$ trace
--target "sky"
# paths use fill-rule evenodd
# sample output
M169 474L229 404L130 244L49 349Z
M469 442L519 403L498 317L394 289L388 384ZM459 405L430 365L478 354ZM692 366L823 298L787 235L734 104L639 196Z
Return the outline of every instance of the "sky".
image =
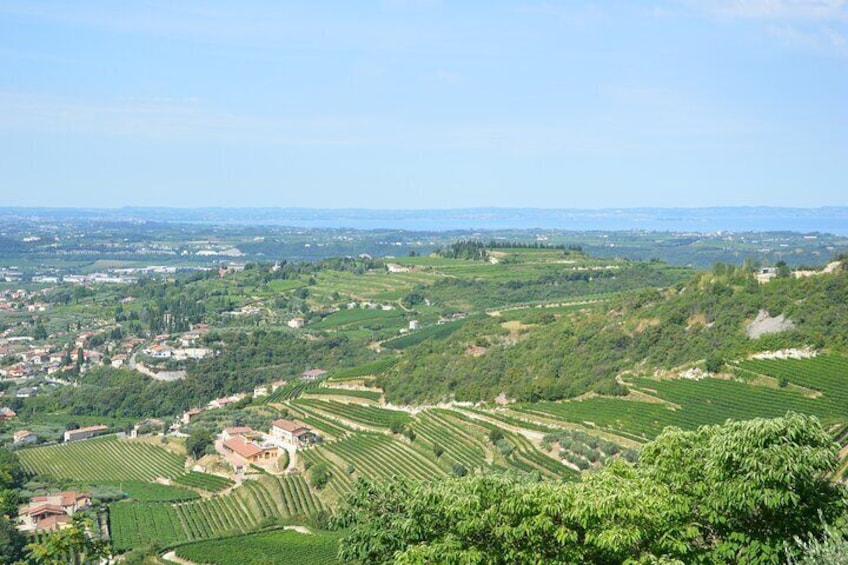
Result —
M127 206L423 209L483 207L567 208L753 206L848 206L848 3L844 0L666 0L583 2L389 0L379 1L84 1L0 0L0 206L117 207Z

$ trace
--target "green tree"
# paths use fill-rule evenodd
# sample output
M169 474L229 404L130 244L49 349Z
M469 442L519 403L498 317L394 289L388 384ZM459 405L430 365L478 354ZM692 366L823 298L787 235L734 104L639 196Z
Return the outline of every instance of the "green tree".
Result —
M338 518L338 525L351 528L342 542L340 556L345 563L470 563L505 564L565 563L633 564L637 563L776 564L799 552L792 539L805 541L823 538L825 525L834 523L845 511L845 494L827 480L838 455L830 437L815 418L789 413L785 418L752 420L705 427L689 432L670 428L644 447L639 461L632 464L619 459L574 483L544 482L527 478L478 475L424 484L403 480L377 485L358 482Z
M6 516L0 515L0 565L11 565L16 562L23 556L22 551L26 541L12 519Z
M310 472L310 485L319 490L325 487L330 479L330 475L328 467L326 463L321 462L311 467Z
M208 430L201 428L195 428L186 440L186 451L196 459L202 457L209 446L213 444L213 438L211 434Z
M101 558L108 557L110 553L108 543L91 534L94 523L90 520L78 514L73 517L70 526L47 535L37 541L26 546L26 550L30 561L39 565L82 565L99 563Z

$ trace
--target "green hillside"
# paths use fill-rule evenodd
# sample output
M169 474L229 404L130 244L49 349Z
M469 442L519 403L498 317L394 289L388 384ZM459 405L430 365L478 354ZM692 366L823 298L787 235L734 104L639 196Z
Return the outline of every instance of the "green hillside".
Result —
M761 285L748 272L721 269L702 274L664 290L647 289L618 297L598 305L587 304L583 309L555 315L539 308L533 317L523 313L520 319L509 310L469 322L437 343L425 342L405 349L403 359L379 379L389 401L397 403L431 402L451 398L458 400L492 400L501 393L520 401L554 400L573 397L591 391L619 396L627 391L615 378L626 370L644 374L690 365L717 371L726 362L744 357L751 352L807 346L841 352L848 350L848 275L843 271L804 278L778 278ZM750 339L745 329L762 311L773 317L782 315L792 321L793 329Z

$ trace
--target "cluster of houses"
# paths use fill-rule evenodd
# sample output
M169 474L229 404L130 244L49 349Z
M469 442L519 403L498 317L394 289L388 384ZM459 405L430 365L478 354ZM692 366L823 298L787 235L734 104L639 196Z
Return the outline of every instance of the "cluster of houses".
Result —
M261 465L271 463L275 463L282 450L295 450L303 446L310 445L319 439L317 435L308 425L295 420L279 419L274 421L267 433L258 431L246 426L232 427L225 428L220 435L220 442L221 450L231 463L237 473L243 470L245 464Z
M192 423L193 419L204 411L213 409L224 408L247 397L247 393L238 393L233 395L219 398L209 401L205 406L191 409L183 413L180 419L183 425L188 425ZM288 384L287 380L279 380L268 384L254 387L253 393L253 397L268 396L278 389ZM321 369L310 369L303 372L300 378L302 381L313 382L320 379L326 375L328 371Z
M31 336L10 336L6 335L15 329L11 328L0 335L0 358L15 357L15 362L0 368L0 378L13 379L24 379L59 373L73 369L81 349L82 353L83 369L89 365L102 363L106 357L101 351L89 347L89 340L97 335L94 331L83 331L75 337L72 349L36 343ZM116 346L117 352L111 360L112 366L120 367L142 340L135 338L128 338Z
M192 423L193 419L204 411L213 409L224 408L247 397L247 393L239 393L230 396L214 399L208 402L204 407L191 409L183 413L181 417L181 421L183 425L188 425Z
M48 531L54 531L60 529L69 523L73 514L90 506L91 494L72 491L67 491L47 495L33 496L28 504L18 507L18 529L25 532Z

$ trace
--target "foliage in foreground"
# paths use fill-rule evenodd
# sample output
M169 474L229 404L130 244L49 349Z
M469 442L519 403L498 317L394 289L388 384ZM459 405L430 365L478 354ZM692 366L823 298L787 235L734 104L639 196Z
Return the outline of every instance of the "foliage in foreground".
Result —
M845 496L824 478L834 467L837 453L831 439L815 418L791 413L783 418L733 422L686 432L671 427L643 448L639 462L631 465L619 459L577 483L538 482L525 478L485 475L429 483L401 480L381 484L357 483L338 519L340 525L352 528L342 541L340 556L343 562L412 564L635 563L756 564L779 563L802 552L795 540L808 541L822 538L826 527L845 513Z

